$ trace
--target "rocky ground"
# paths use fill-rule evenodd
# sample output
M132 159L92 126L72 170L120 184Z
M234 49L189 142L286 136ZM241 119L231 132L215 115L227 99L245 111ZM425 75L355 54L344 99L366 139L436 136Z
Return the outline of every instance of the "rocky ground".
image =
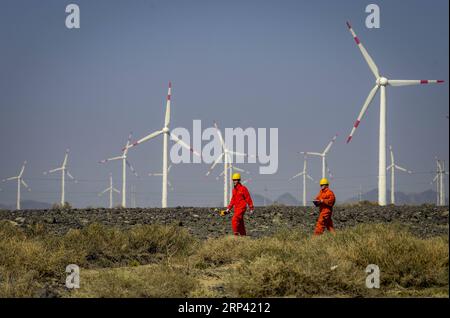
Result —
M9 220L18 226L26 228L30 225L38 223L44 224L49 231L61 235L71 228L81 228L94 222L117 227L128 227L139 224L175 224L186 228L195 236L201 238L215 237L231 233L231 216L221 217L217 214L219 209L209 208L178 207L163 209L154 208L140 209L89 209L0 211L0 220ZM433 205L409 206L391 206L383 207L367 205L363 206L336 207L333 214L333 220L337 230L363 223L398 223L411 229L413 233L423 237L428 237L438 235L448 235L449 226L448 207L437 207ZM308 232L312 232L318 215L317 209L310 207L269 206L256 208L253 215L246 214L246 225L248 235L255 237L269 235L281 228L299 228Z

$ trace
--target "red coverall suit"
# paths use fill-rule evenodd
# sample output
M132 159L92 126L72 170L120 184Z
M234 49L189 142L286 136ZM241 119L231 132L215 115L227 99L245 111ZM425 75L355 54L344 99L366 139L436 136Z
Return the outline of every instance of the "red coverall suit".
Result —
M231 210L234 206L234 214L232 218L232 227L234 235L246 235L246 232L243 218L248 204L251 211L254 210L253 202L251 198L250 194L248 190L245 186L238 182L234 187L232 193L232 197L230 203L226 209Z
M335 232L334 231L333 223L331 218L332 214L332 209L335 203L335 196L333 192L327 187L320 190L320 191L316 198L317 201L323 200L323 202L319 204L320 214L315 228L314 235L319 235L323 233L326 227L326 229L331 232Z

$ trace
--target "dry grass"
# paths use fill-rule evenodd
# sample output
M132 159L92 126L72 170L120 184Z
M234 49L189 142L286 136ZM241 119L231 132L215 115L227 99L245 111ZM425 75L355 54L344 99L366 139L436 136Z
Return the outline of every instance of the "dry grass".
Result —
M228 290L233 296L243 297L293 296L298 297L321 296L385 296L389 291L406 289L417 290L433 288L448 288L448 239L443 238L419 239L396 226L374 225L365 225L340 232L335 236L327 235L312 239L272 241L271 246L279 246L268 253L267 244L259 249L262 253L260 257L244 259L238 268L230 273L225 281ZM365 267L370 264L377 264L381 272L381 287L378 291L365 288Z
M164 265L146 265L144 266L81 271L80 276L80 288L68 295L71 297L84 298L97 297L95 298L142 297L158 298L173 297L188 297L192 291L197 288L198 282L184 267L171 267Z
M448 237L418 238L397 225L363 225L340 231L334 236L328 234L314 238L299 231L283 230L271 237L257 238L226 236L201 242L195 239L184 229L174 226L146 225L124 230L93 224L81 230L71 230L63 236L50 235L41 224L22 230L11 222L3 221L0 225L0 297L31 297L48 296L49 292L61 297L296 297L408 297L448 297ZM64 287L66 266L73 263L81 266L81 289L69 291ZM365 288L365 267L370 264L378 265L381 272L381 288L376 290Z

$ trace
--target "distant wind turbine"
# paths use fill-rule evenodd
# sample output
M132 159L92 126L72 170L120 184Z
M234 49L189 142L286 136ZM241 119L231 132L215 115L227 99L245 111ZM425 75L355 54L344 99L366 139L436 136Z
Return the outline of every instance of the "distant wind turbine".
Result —
M391 165L387 167L387 170L391 169L391 204L395 204L395 171L396 169L401 171L406 172L410 174L413 172L411 171L406 169L400 166L399 166L395 163L394 156L392 148L390 145L389 150L390 148Z
M306 193L306 178L310 179L311 181L315 181L314 180L307 172L307 157L305 154L304 158L303 171L299 173L290 178L289 180L292 180L300 176L303 176L303 193L302 198L303 206L307 206Z
M23 179L23 175L27 161L24 161L23 165L18 176L8 178L3 180L3 182L14 180L17 180L17 194L16 209L19 210L21 209L21 185L22 185L29 191L31 191L27 184L26 183Z
M386 88L388 85L393 86L404 86L425 84L438 83L443 83L443 80L391 80L381 76L377 66L356 35L349 22L347 22L347 26L355 41L369 67L376 79L376 83L370 92L347 139L347 143L350 142L364 115L378 90L380 89L380 117L379 140L379 158L378 181L378 203L381 207L386 205Z
M326 178L326 173L327 171L330 175L330 171L331 170L327 169L327 162L326 157L336 139L338 135L337 133L328 144L322 153L312 152L301 152L301 154L308 155L317 156L321 157L322 161L322 178Z
M109 208L112 209L113 207L113 192L119 193L120 195L120 191L114 188L113 185L112 174L110 174L110 186L106 189L102 191L102 192L97 195L102 196L104 193L109 192Z
M432 183L436 182L437 191L437 203L435 203L439 206L445 206L446 202L445 193L445 175L448 175L449 173L445 171L445 162L440 160L436 159L437 168L436 175L433 180Z
M63 207L65 203L65 177L66 175L76 183L77 182L67 169L67 164L69 152L68 148L65 153L65 156L61 167L44 172L43 174L46 175L54 172L61 171L61 202L60 200L61 207Z
M109 162L109 161L122 160L122 201L121 205L124 209L126 206L126 180L127 176L126 169L127 166L136 177L138 177L138 175L134 168L128 160L127 158L129 146L131 142L132 134L130 133L128 137L127 142L125 146L122 151L122 155L120 156L115 157L99 161L99 163L103 164Z

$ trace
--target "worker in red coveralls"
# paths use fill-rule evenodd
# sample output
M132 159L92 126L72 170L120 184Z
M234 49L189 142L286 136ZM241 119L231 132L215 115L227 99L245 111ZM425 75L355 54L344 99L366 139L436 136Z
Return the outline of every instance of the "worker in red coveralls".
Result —
M332 233L335 234L333 223L331 218L334 204L336 199L334 194L329 188L329 183L327 179L323 177L320 181L321 190L313 202L317 206L319 207L320 212L318 220L315 228L314 235L319 235L323 233L325 229L326 229Z
M239 173L234 173L232 177L233 182L234 186L232 193L232 197L230 202L225 213L228 214L234 206L234 214L232 218L232 227L234 235L238 235L245 236L246 232L244 222L244 215L246 211L248 205L251 215L254 210L254 206L250 194L248 190L240 181L241 177Z

